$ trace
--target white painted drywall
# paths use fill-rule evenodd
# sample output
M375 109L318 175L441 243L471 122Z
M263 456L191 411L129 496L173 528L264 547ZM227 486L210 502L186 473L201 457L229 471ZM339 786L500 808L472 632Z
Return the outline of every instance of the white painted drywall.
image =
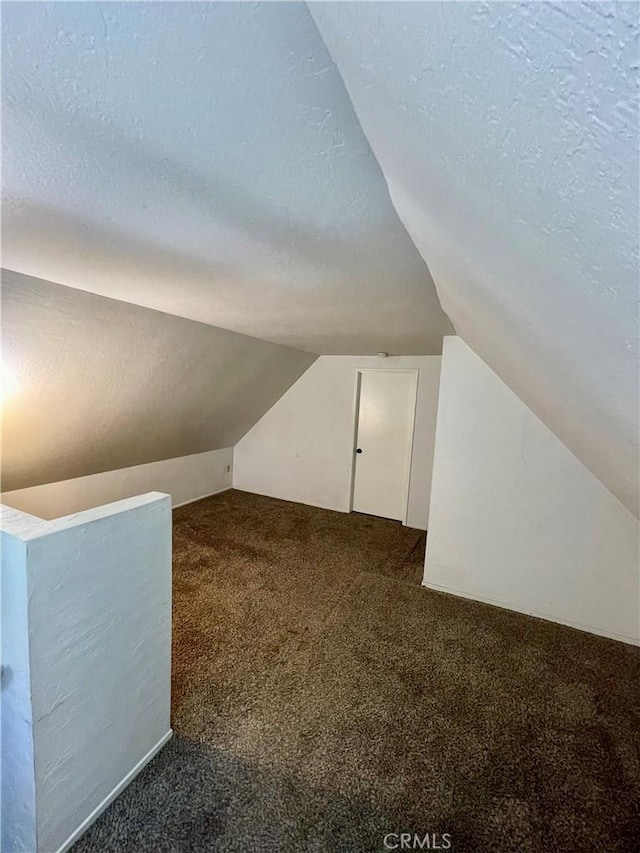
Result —
M0 627L0 650L4 668L1 687L0 711L0 850L10 853L32 853L36 850L35 784L32 719L27 608L26 545L20 538L0 530L1 560L0 569L1 622Z
M416 368L419 372L418 390L407 521L408 526L423 529L427 527L440 363L440 356L403 356L384 359L358 356L321 356L236 445L234 452L234 488L344 512L349 511L353 457L355 417L355 387L357 370L368 368Z
M21 621L28 626L29 681L21 686L31 704L37 853L52 853L66 847L170 736L171 546L171 509L169 496L153 493L47 522L3 507L2 531L22 543L24 560L2 564L3 596L15 588L16 574L23 577L27 593L5 603L8 608L22 607ZM3 648L3 664L13 667L12 650Z
M424 585L492 603L637 644L640 638L640 526L635 518L460 338L447 337L443 350Z
M640 26L637 3L621 2L480 2L310 3L309 8L347 86L354 108L386 178L395 207L433 276L442 305L459 334L612 492L638 517L639 434L638 331L640 320L638 292L639 212L638 42Z
M77 512L151 491L158 491L171 495L173 507L223 491L232 486L233 448L225 448L101 473L73 479L2 493L0 499L3 504L45 519L50 519Z
M402 352L440 354L441 337L452 329L439 304L431 277L392 206L385 182L352 108L344 86L304 3L101 3L5 4L2 23L3 139L3 255L5 265L16 270L273 341L325 353Z

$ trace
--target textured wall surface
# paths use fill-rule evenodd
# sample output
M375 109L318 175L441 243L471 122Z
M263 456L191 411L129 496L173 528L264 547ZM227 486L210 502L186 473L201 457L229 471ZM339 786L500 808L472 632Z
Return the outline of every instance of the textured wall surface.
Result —
M449 336L444 342L424 583L428 586L532 614L636 644L640 643L640 528L639 523L461 339Z
M442 334L452 330L439 305L430 275L392 206L385 181L354 114L341 79L304 3L68 3L6 3L2 20L3 156L3 264L10 269L319 353L440 353Z
M443 307L459 333L624 504L638 514L638 5L634 3L427 3L312 3L308 6L344 79L357 114L387 180L396 208L432 273Z
M169 496L153 493L48 522L2 507L2 531L23 544L23 559L2 567L4 582L7 569L26 579L26 595L10 600L9 607L18 609L28 628L27 650L30 667L26 699L31 711L37 845L18 845L19 837L11 837L5 850L31 853L54 853L72 840L81 828L170 736L171 630L171 506ZM3 647L3 663L12 664L13 658L7 658ZM25 820L23 807L17 819Z
M2 490L8 491L205 451L232 447L314 360L311 354L169 315L3 270L2 283L2 356L17 378L17 389L3 405L2 440Z
M20 538L0 529L0 579L1 629L0 642L3 668L0 702L0 772L0 849L4 851L34 851L36 847L35 792L33 741L33 719L31 701L31 675L29 653L28 596L26 572L26 545Z

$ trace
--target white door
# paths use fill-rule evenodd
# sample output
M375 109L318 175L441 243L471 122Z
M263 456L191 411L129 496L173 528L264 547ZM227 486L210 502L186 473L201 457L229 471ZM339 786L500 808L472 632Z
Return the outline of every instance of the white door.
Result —
M417 385L417 371L372 370L361 372L356 434L355 467L352 507L354 511L404 521L407 504Z

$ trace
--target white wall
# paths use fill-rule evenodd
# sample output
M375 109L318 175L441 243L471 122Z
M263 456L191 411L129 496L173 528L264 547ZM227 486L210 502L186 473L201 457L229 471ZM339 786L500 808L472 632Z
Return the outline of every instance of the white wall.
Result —
M35 792L32 716L30 696L30 676L27 607L26 544L20 539L0 530L1 556L1 641L2 661L4 668L0 705L0 851L34 851L36 847Z
M9 690L20 691L20 702L28 707L27 724L20 743L2 744L3 792L6 757L15 770L17 753L24 745L26 754L32 746L31 787L35 789L35 820L37 845L33 844L33 799L28 810L25 803L3 802L3 849L47 853L65 849L170 737L171 549L171 510L168 496L153 493L50 522L2 507L3 540L23 546L2 567L3 609L14 614L9 636L18 639L2 649L3 664L10 673ZM22 789L29 792L29 783L22 764ZM31 664L25 674L25 658Z
M405 356L382 359L364 356L321 356L238 443L234 450L234 488L345 512L349 512L355 416L355 387L357 370L365 368L414 368L419 370L418 391L407 522L410 527L427 528L440 363L439 356Z
M447 337L443 351L424 585L499 605L637 644L640 638L639 525L634 517L521 401L460 338Z
M232 483L233 447L130 467L4 493L0 496L3 504L43 518L49 519L152 491L156 491L171 494L173 507L231 488Z

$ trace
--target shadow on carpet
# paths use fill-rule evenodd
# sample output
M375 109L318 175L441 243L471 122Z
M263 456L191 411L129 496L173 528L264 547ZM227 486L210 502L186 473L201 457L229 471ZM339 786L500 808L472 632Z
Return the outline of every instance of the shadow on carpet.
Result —
M383 851L386 833L450 834L454 851L630 851L639 849L640 749L640 650L501 609L421 589L419 585L424 553L424 534L391 522L364 516L342 514L233 491L178 509L174 515L174 582L173 725L177 735L74 847L75 853L94 851Z

